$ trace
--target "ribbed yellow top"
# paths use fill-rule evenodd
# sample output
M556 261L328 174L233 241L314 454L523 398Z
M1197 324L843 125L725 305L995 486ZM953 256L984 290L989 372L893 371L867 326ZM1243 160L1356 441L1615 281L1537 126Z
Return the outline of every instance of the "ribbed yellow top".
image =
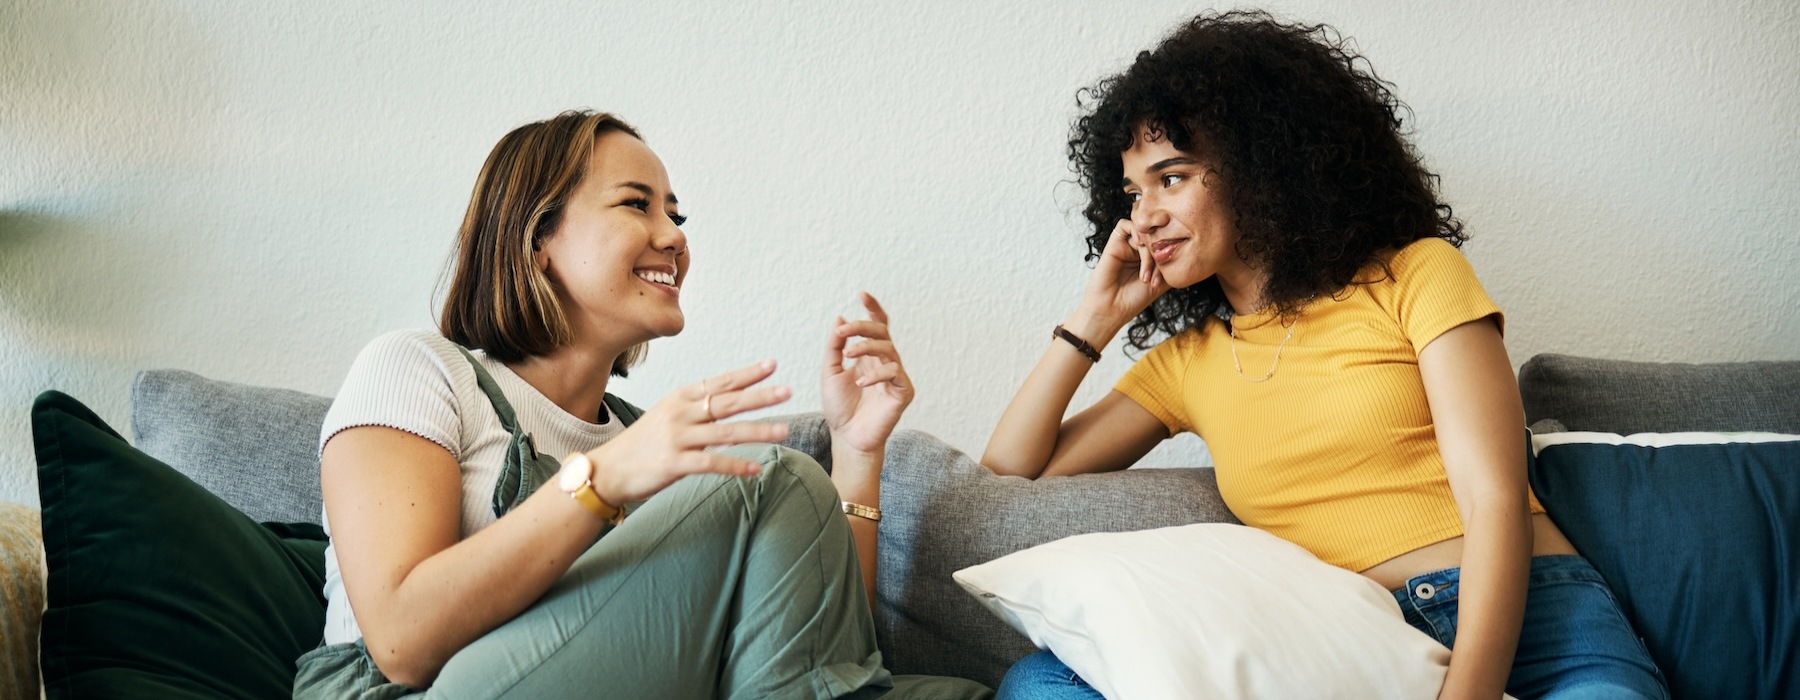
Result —
M1294 325L1272 377L1263 383L1250 382L1266 375L1288 330L1271 312L1238 316L1236 349L1244 377L1235 370L1227 324L1211 321L1157 345L1128 371L1115 388L1157 416L1171 432L1192 431L1205 441L1214 458L1221 496L1240 520L1307 548L1325 561L1358 572L1403 553L1461 535L1464 531L1438 447L1417 360L1418 351L1450 328L1484 317L1504 321L1459 250L1439 238L1415 241L1391 257L1389 280L1378 266L1358 278L1377 282L1354 285L1309 305ZM1529 497L1532 513L1544 512L1534 494Z

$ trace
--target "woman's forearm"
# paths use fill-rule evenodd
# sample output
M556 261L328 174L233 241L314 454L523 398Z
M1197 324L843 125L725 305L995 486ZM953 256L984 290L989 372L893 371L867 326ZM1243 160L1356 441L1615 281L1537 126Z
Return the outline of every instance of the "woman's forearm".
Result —
M1532 553L1531 523L1526 502L1521 498L1503 496L1475 501L1468 514L1459 585L1459 618L1454 650L1440 698L1498 698L1502 693L1513 662L1523 619Z
M1094 364L1070 343L1058 338L1052 338L1050 344L1002 415L982 455L981 463L998 474L1036 478L1043 474L1056 450L1059 441L1064 415L1075 392ZM1106 346L1120 329L1119 325L1104 322L1079 312L1063 324L1065 329L1097 348Z
M417 564L387 590L361 591L358 619L373 659L390 680L414 687L428 686L453 654L522 612L544 594L597 538L605 524L549 483L492 525Z
M880 476L885 456L884 452L866 453L842 447L834 443L832 450L833 467L831 477L842 501L879 508L880 498ZM866 593L871 607L875 606L877 565L878 523L859 516L846 515L854 540Z

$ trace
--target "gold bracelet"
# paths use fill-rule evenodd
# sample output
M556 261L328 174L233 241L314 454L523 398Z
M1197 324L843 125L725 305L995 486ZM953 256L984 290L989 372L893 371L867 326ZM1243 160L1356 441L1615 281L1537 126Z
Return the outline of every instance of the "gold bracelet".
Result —
M873 522L878 522L883 518L879 508L845 501L841 503L843 512L848 515L864 518Z

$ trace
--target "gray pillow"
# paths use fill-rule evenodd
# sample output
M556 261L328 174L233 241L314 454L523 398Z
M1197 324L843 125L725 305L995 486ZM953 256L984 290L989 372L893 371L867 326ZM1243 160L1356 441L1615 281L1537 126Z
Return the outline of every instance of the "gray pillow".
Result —
M951 572L1020 550L1076 534L1138 530L1202 522L1238 522L1220 499L1211 468L1137 470L1035 480L997 476L962 453L926 433L901 429L891 438L883 474L876 615L877 633L889 669L898 674L955 675L995 686L1013 662L1036 649L953 581Z
M138 449L167 464L256 521L320 523L323 510L317 449L319 432L332 399L300 392L219 381L181 370L152 370L139 373L133 385L131 403L133 437Z
M1521 366L1518 379L1528 423L1553 418L1568 430L1619 433L1704 431L1708 432L1755 431L1800 434L1800 361L1697 364L1631 362L1541 353Z

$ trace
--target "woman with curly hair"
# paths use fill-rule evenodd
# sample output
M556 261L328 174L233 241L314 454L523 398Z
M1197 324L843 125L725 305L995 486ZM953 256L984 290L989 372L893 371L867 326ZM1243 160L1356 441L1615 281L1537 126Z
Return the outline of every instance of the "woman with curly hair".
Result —
M982 459L995 473L1035 477L1126 469L1161 441L1186 430L1202 437L1214 455L1220 493L1240 520L1303 546L1328 563L1362 573L1393 592L1409 622L1454 650L1440 697L1667 697L1659 674L1600 577L1543 512L1526 481L1521 401L1502 339L1503 319L1457 248L1467 237L1402 132L1404 106L1347 41L1327 26L1282 23L1259 11L1199 15L1125 70L1083 93L1085 112L1073 129L1069 153L1088 198L1089 260L1096 263L1079 303L1005 412ZM1000 697L1100 697L1048 651L1019 661L1001 686ZM1072 394L1106 345L1122 330L1143 356L1099 402L1063 421Z

